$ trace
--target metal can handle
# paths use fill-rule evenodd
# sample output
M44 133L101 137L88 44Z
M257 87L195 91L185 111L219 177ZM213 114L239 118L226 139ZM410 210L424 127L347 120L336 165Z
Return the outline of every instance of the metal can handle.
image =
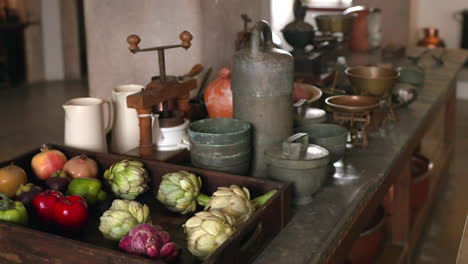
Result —
M297 154L307 149L309 144L308 143L308 134L306 133L297 133L293 135L284 140L282 144L282 155L286 156L290 156L294 154Z
M251 41L251 51L254 53L258 52L261 48L272 48L274 47L272 39L272 32L269 23L264 20L261 20L256 23L254 28L252 32ZM263 42L261 46L261 37L263 34Z

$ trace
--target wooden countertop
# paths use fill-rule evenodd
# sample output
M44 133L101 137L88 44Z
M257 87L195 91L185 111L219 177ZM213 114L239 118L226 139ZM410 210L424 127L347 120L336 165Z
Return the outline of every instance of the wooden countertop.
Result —
M468 264L468 213L467 216L464 229L464 230L458 254L457 260L457 264Z

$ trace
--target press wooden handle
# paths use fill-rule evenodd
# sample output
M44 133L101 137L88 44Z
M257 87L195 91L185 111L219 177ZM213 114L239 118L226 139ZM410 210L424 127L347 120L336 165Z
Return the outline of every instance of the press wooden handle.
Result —
M138 45L141 41L141 39L138 35L134 34L127 36L127 41L129 45L129 50L133 52L140 50Z
M186 76L189 77L193 77L197 75L202 71L203 71L203 66L201 64L197 64L195 65L194 65L190 71Z
M182 47L187 50L191 45L191 41L193 38L192 34L191 33L187 31L182 31L184 32L180 33L179 37L182 42Z

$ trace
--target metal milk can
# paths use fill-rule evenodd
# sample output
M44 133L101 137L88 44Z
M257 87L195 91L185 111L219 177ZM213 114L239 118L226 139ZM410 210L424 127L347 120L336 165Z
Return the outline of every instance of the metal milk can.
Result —
M249 46L237 52L233 58L232 77L233 109L234 117L248 122L252 124L252 153L251 176L262 177L267 177L266 165L264 161L264 150L281 143L283 139L293 134L293 103L292 98L293 88L294 64L292 55L285 51L274 47L270 25L265 21L258 21L253 29Z

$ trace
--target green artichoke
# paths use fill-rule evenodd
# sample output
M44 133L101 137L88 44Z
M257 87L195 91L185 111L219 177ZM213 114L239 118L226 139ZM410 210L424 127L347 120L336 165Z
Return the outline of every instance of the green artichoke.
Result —
M183 225L184 230L187 235L187 246L190 252L195 256L202 258L209 256L213 252L227 239L235 232L234 223L234 219L228 215L222 213L218 211L213 211L209 212L198 212Z
M112 165L109 169L105 171L104 176L105 179L110 186L113 192L117 197L129 200L133 200L140 194L144 192L148 189L148 185L149 179L147 170L143 167L143 163L136 161L123 160Z
M183 214L184 215L195 211L197 206L197 198L200 194L201 183L201 179L194 174L186 171L179 171L179 172L164 174L157 193L157 199L171 211Z
M117 199L113 201L112 205L100 218L100 222L99 229L102 233L106 239L114 240L118 241L130 231L135 225L145 223L151 223L150 212L148 206L135 201L121 200Z
M248 189L244 187L242 188L236 185L232 185L228 187L219 187L216 192L213 193L212 198L207 204L204 211L211 211L216 210L228 215L234 218L236 222L236 225L243 223L252 215L255 210L255 205L250 199L250 194Z

